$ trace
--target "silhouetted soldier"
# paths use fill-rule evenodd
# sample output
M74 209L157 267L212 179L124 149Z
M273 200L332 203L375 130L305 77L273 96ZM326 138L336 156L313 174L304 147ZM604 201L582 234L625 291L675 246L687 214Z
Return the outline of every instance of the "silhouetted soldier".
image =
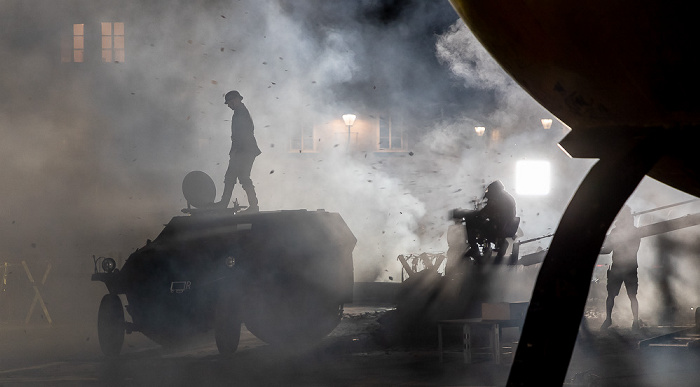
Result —
M221 201L216 204L221 207L226 208L231 200L232 192L237 179L246 193L248 198L249 207L244 211L251 212L256 212L259 210L258 201L253 183L250 177L251 170L255 159L261 152L254 136L254 125L252 119L248 110L242 102L243 98L238 91L229 91L225 96L225 104L234 111L231 122L231 137L232 143L230 153L230 161L225 175L224 184L224 188Z
M612 253L612 263L607 273L607 283L606 318L600 329L606 329L612 325L612 312L614 305L614 299L619 293L623 282L630 300L633 317L632 328L639 328L638 303L636 296L638 288L637 264L637 255L641 241L641 236L634 224L634 217L629 206L624 205L620 212L612 229L606 239L601 250L602 255Z
M505 231L514 221L516 214L516 206L514 198L504 189L504 185L497 179L487 187L484 197L487 201L485 206L481 209L476 211L464 210L453 210L453 218L462 218L467 230L467 237L470 248L466 255L473 257L478 262L482 258L477 245L477 236L478 234L494 242L496 238L504 238L511 235L505 235Z

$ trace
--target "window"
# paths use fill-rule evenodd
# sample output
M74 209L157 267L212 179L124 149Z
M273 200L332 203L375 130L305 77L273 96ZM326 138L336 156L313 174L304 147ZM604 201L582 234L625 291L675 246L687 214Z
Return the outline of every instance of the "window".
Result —
M314 136L314 129L312 125L307 125L301 127L293 136L291 140L290 147L290 151L305 152L314 152L315 150L316 142Z
M84 24L73 24L73 62L84 62Z
M404 150L403 132L399 128L392 125L391 117L379 116L379 150Z
M102 62L111 63L120 63L125 61L125 30L124 23L120 22L103 22L101 25L101 50ZM85 24L73 24L72 29L72 34L64 32L61 37L61 62L84 62L86 58L85 56L86 34ZM88 26L88 31L90 35L89 41L94 43L89 43L91 48L97 42L93 37L95 31Z
M61 62L84 62L84 48L85 44L84 33L84 24L73 24L72 35L63 35L61 41Z
M102 61L107 63L111 62L118 63L123 63L125 59L124 23L120 22L110 23L112 22L101 22L102 40Z

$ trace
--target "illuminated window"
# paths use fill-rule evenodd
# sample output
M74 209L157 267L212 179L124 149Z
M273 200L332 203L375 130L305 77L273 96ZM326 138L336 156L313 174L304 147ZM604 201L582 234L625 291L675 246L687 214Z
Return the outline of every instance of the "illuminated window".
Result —
M516 193L520 195L547 195L550 190L550 163L547 161L521 160L516 163Z
M113 23L109 22L101 22L102 48L102 61L105 62L123 63L125 59L124 23L118 22Z
M314 136L314 130L313 126L302 126L294 135L291 140L290 147L290 151L303 152L314 152L315 150L316 142Z
M404 148L403 134L401 130L393 125L390 117L384 117L380 116L379 121L379 150L403 150Z
M61 43L61 62L84 62L84 46L85 42L84 37L84 24L73 24L72 33L72 37L70 34L62 36Z

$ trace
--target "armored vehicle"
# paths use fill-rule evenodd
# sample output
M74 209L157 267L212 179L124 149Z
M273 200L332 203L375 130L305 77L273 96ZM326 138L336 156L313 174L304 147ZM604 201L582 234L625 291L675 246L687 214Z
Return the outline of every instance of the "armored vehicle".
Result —
M218 349L223 354L233 353L238 346L241 324L260 339L270 344L293 345L320 339L332 331L340 321L344 303L352 302L353 280L352 252L357 241L339 214L320 210L312 211L300 210L242 213L233 209L192 209L189 215L174 217L155 239L131 254L120 270L112 258L96 258L92 280L105 282L108 292L101 301L98 314L98 333L101 349L108 356L119 355L125 334L138 331L161 345L176 343L196 333L213 329ZM131 317L129 323L125 319L123 297L127 300L126 310Z

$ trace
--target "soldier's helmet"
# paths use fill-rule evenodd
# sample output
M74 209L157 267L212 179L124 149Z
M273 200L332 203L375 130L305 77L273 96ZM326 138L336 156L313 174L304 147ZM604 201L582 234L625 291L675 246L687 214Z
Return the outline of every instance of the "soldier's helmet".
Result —
M496 180L488 185L484 195L487 198L493 194L504 190L504 185L498 180Z
M239 98L242 100L243 98L238 91L234 90L232 90L225 94L225 103L226 105L229 101L234 99L235 98Z

